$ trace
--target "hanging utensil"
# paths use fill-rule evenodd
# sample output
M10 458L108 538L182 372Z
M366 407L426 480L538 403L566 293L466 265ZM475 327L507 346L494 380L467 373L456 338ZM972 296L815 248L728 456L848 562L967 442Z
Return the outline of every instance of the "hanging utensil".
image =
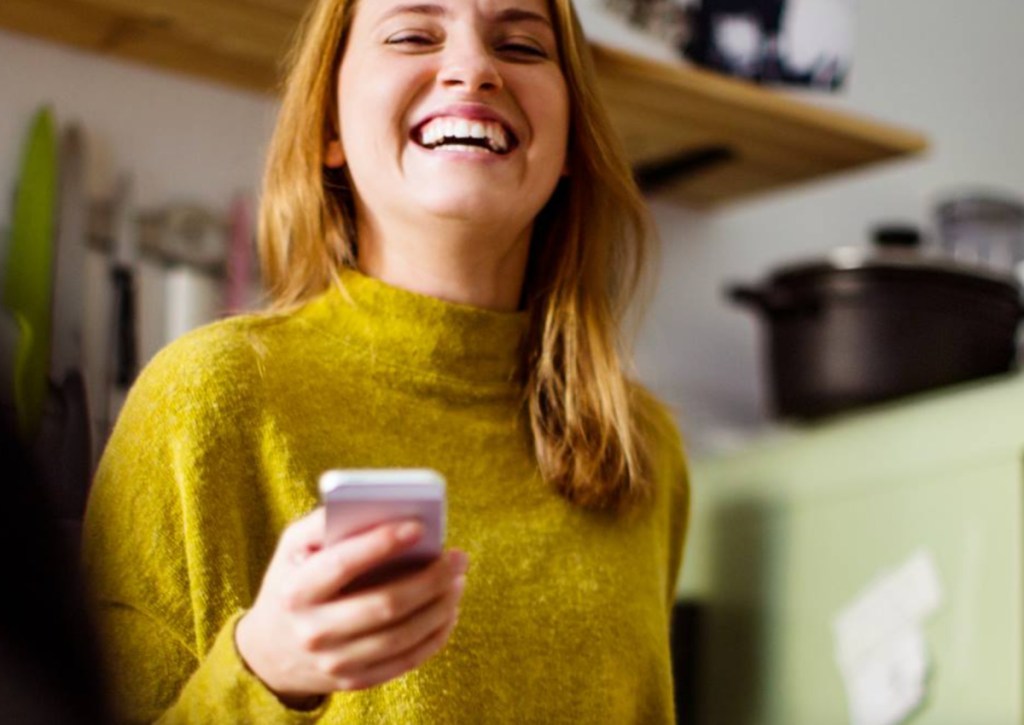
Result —
M16 191L6 275L4 280L3 303L17 326L13 355L13 379L3 382L11 390L19 432L26 441L31 441L37 433L46 395L50 337L53 242L57 189L57 157L55 127L52 110L44 108L36 113L23 150L21 171Z
M129 389L137 374L138 360L138 333L136 325L136 292L135 288L136 234L131 177L126 174L119 177L114 197L112 221L113 235L111 246L111 264L110 269L113 297L111 318L112 342L109 361L110 389L107 404L107 435L115 421Z
M142 253L168 266L184 265L202 273L219 277L224 276L225 268L227 226L220 216L199 205L179 204L147 212L139 217L138 247Z
M81 129L73 125L63 134L60 152L59 199L54 264L52 337L47 396L35 448L40 478L46 487L55 516L66 521L77 522L83 516L92 467L90 420L84 377L82 372L83 358L82 342L84 293L83 272L85 264L88 203L84 187L85 143Z

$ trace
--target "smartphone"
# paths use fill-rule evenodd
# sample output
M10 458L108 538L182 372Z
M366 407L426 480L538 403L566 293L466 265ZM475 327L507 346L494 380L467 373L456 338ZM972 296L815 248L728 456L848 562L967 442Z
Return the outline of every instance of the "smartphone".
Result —
M423 534L416 544L345 587L346 591L384 583L426 566L442 554L446 529L446 482L442 475L432 469L337 469L324 472L318 480L321 498L326 510L325 546L380 525L398 520L417 519L423 524Z

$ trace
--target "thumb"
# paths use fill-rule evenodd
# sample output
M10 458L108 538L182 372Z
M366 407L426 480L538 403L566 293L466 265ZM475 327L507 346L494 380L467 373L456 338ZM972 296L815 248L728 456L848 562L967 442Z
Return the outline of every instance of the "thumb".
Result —
M325 508L320 506L292 523L283 532L278 545L275 558L282 557L295 563L300 563L314 553L322 548L323 544L325 528Z

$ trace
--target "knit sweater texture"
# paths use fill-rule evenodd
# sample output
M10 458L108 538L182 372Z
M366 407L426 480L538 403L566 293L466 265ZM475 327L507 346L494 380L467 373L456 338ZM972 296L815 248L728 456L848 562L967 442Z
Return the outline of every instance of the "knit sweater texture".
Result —
M87 577L97 605L115 709L121 721L195 723L595 723L674 723L668 627L689 510L686 468L677 430L665 409L645 395L655 447L653 502L627 517L582 510L563 499L541 478L522 416L521 391L511 379L528 316L484 310L411 293L352 271L344 271L344 293L335 286L291 315L233 317L192 332L163 349L143 371L128 397L97 472L86 515L84 550ZM317 477L328 468L432 467L448 482L448 546L467 550L471 562L458 625L444 650L419 668L373 689L332 694L314 712L289 710L248 670L234 646L234 626L255 597L282 529L318 505Z

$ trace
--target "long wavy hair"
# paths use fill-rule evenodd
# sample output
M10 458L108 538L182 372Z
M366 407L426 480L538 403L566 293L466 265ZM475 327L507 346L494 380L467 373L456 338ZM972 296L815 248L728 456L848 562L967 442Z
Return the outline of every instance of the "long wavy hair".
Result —
M530 319L519 368L524 414L542 476L566 499L587 509L624 511L652 495L650 429L643 392L627 376L620 329L641 286L653 238L646 208L621 145L598 93L593 58L570 0L549 0L570 107L568 162L572 174L562 179L535 222L523 295ZM316 0L304 18L287 62L282 104L268 154L259 213L258 239L264 282L271 299L271 312L292 309L339 282L339 268L356 266L354 209L345 174L324 165L327 142L336 138L337 77L358 0Z

